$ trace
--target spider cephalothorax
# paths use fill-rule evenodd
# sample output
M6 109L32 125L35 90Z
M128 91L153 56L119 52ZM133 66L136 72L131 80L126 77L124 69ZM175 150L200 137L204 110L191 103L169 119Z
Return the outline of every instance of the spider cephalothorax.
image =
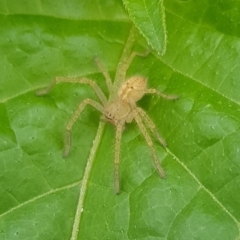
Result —
M126 123L124 122L129 123L133 120L134 116L133 115L133 111L136 107L136 102L142 98L145 93L147 82L146 78L145 78L141 76L134 76L127 80L120 88L118 92L118 94L116 98L105 107L104 116L105 116L107 121L115 125L120 124L124 125Z
M106 106L102 118L103 120L105 116L105 120L116 126L118 124L124 124L125 122L129 122L128 123L132 121L131 112L131 108L129 104L119 99L116 100L110 103L110 104Z
M125 123L129 123L135 120L150 149L156 167L161 177L165 178L165 174L160 164L155 151L153 147L153 143L149 134L148 131L152 132L160 143L164 146L167 144L157 131L155 125L144 110L135 104L146 94L156 94L167 99L176 99L178 96L170 95L166 95L152 88L147 88L147 78L138 75L130 78L122 82L119 87L119 80L113 83L107 71L100 61L96 58L95 60L98 67L105 77L107 86L109 91L109 100L104 94L96 82L88 78L68 77L56 77L53 83L45 89L40 90L35 94L39 95L43 95L49 92L55 84L65 82L87 84L93 88L101 103L91 99L86 99L81 102L74 114L66 126L66 137L65 146L63 154L65 158L69 154L71 143L70 132L73 125L85 107L88 104L99 110L102 114L101 119L111 123L116 127L115 149L115 156L114 160L115 166L115 192L119 193L120 189L119 184L119 159L121 138ZM148 54L140 54L133 52L126 63L122 65L122 76L126 76L126 71L133 59L136 55L145 56Z

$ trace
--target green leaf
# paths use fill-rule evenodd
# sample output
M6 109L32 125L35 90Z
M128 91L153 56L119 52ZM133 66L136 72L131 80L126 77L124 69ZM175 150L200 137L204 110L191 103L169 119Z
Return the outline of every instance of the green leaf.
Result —
M165 10L163 4L163 0L123 0L124 5L129 13L130 18L137 27L142 35L144 36L148 43L159 55L163 55L166 51L167 37L165 19Z
M81 101L87 98L98 100L90 86L64 83L56 85L49 94L42 97L34 95L37 90L49 85L56 76L85 76L96 81L107 95L107 89L104 78L95 65L93 60L96 55L109 70L110 76L114 78L120 57L126 44L132 24L120 1L67 1L1 1L0 2L0 194L0 240L50 239L65 240L74 236L78 239L152 239L204 239L233 240L240 239L240 177L240 162L239 158L240 142L240 78L240 47L239 34L240 12L238 1L211 1L165 1L168 42L166 54L162 57L152 53L145 57L135 57L127 73L127 77L138 73L148 77L149 87L157 89L167 94L176 94L180 96L179 101L170 101L154 96L146 96L137 104L144 109L154 122L157 128L169 145L165 150L154 140L154 147L168 178L160 179L155 169L148 146L134 122L127 125L122 138L120 165L121 193L117 196L114 192L114 126L108 124L99 128L100 113L90 107L86 108L72 130L72 148L68 158L63 158L62 153L64 142L65 126ZM144 53L147 48L142 37L135 35L136 39L133 50Z

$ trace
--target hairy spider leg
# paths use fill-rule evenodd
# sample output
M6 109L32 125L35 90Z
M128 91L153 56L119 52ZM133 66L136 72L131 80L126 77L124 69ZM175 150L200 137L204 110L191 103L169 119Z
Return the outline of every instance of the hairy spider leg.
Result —
M146 89L145 94L156 94L161 97L168 100L176 100L180 98L176 95L167 95L155 89Z
M70 120L69 121L66 126L66 131L65 144L63 153L63 157L67 157L69 153L71 145L71 130L73 125L76 121L80 115L81 113L84 109L86 105L90 105L102 113L104 112L104 107L99 103L94 100L90 99L84 99L79 105L77 109Z
M65 83L63 82L72 83L87 84L91 86L102 103L102 105L99 103L91 99L86 99L82 102L80 104L72 117L66 126L65 143L63 154L65 158L69 153L71 145L71 135L70 131L73 125L87 104L91 105L102 113L104 112L104 106L105 106L107 102L107 98L106 97L98 85L92 80L87 78L71 77L56 77L52 83L47 87L43 89L38 90L36 93L37 96L48 94L55 85L59 83Z
M134 44L136 40L136 36L138 33L138 32L137 28L133 24L130 30L130 32L125 44L120 58L117 66L116 73L114 81L114 85L116 86L120 86L125 80L125 77L122 77L126 75L124 72L125 66L124 68L125 63L129 57L132 52L132 49Z
M144 110L138 107L137 110L146 125L155 136L161 144L165 147L167 146L167 145L166 141L162 138L157 130L156 126L155 125L151 119L146 113ZM155 89L146 89L145 92L145 94L156 94L161 97L168 100L175 100L179 98L177 95L168 95L164 94L161 92Z
M121 75L118 76L122 78L120 80L118 79L115 80L117 85L118 85L117 88L119 88L122 83L123 85L123 83L126 79L126 74L127 70L135 57L137 56L146 57L150 52L150 50L145 51L147 52L142 53L136 52L132 52L129 58L125 59L124 62L123 62L117 67L120 68L121 68Z
M123 129L123 125L121 124L117 124L116 127L115 145L115 150L114 167L114 187L116 194L119 194L120 190L119 175L119 171L120 153L120 146L122 134Z
M138 113L138 111L139 110L135 109L133 111L134 120L135 119L140 130L146 141L148 146L149 146L154 162L157 169L159 173L162 178L166 178L165 172L164 171L159 162L158 158L154 149L153 143L150 136L147 131L142 121L141 117Z
M95 59L94 59L97 66L99 70L102 73L106 80L106 82L108 89L109 93L113 91L113 86L112 81L108 72L106 68L98 58L99 57L95 57Z
M166 147L167 145L166 141L162 138L157 130L156 126L151 119L146 113L144 110L138 107L136 110L137 110L140 115L142 119L145 124L155 136L157 140L161 143L163 147Z
M38 90L36 93L37 96L48 94L56 84L61 83L71 83L86 84L91 86L100 100L104 106L107 102L107 98L106 97L100 88L95 81L92 80L87 78L73 77L56 77L52 83L50 85L43 89Z

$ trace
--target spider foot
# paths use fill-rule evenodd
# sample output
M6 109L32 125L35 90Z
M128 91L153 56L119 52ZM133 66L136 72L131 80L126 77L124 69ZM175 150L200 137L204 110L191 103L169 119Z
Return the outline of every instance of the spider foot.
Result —
M161 168L163 167L157 166L157 169L159 174L161 178L166 179L166 175L163 169Z
M177 95L165 95L166 97L165 98L169 100L178 100L179 98L179 96Z
M65 141L65 145L62 156L65 158L69 155L71 144L71 136L70 131L67 130L66 132Z
M40 96L48 94L56 83L55 79L50 85L46 87L35 92L36 96Z
M120 192L120 188L119 181L115 181L114 185L115 193L118 195Z

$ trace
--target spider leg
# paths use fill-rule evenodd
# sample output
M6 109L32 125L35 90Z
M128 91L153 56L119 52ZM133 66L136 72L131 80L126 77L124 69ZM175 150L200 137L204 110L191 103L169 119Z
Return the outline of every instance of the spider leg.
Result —
M124 69L125 63L129 57L132 51L132 47L133 47L135 40L136 42L136 37L138 36L138 32L137 28L133 24L130 30L129 35L124 46L122 54L119 60L119 61L116 72L114 83L114 85L119 86L125 81L126 69L124 73Z
M136 56L146 57L150 52L150 50L148 50L144 53L132 52L129 57L129 55L125 56L122 56L119 62L117 69L115 80L114 84L118 87L121 86L126 79L126 72L129 67L131 63L135 57ZM115 83L116 81L116 85Z
M133 60L136 56L145 57L150 53L150 50L148 50L142 53L136 52L132 52L130 56L126 62L125 63L125 68L124 66L125 71L126 73L126 71L129 67Z
M107 70L100 60L96 57L95 56L95 60L94 58L96 64L98 68L102 73L106 80L106 82L108 89L109 93L111 93L113 88L112 80L111 79L109 74Z
M119 194L120 190L119 177L119 168L120 150L120 146L122 134L123 129L123 125L121 124L117 124L116 126L116 130L115 147L115 151L114 168L114 186L116 194Z
M146 113L144 110L138 107L137 109L136 109L142 118L147 127L148 127L155 136L159 142L164 146L162 147L166 147L167 145L166 141L162 138L157 130L157 129L155 125L151 119Z
M157 156L153 146L153 143L143 123L140 114L139 116L137 109L133 110L133 114L139 128L147 143L150 149L155 165L159 173L162 178L166 178L165 172L164 171L160 164Z
M161 97L169 100L176 100L180 98L176 95L168 95L164 94L161 92L155 89L146 89L145 94L156 94Z
M126 77L126 72L133 60L136 56L146 57L150 52L150 50L145 51L147 52L142 53L136 52L132 52L130 56L126 59L120 64L119 62L119 68L120 68L119 72L121 73L121 76L119 76L119 79L121 79L120 85L121 84L123 80L124 82Z
M103 113L104 109L102 105L99 103L91 99L84 99L79 105L77 109L68 123L67 122L66 129L65 144L63 153L63 157L67 157L69 153L71 145L71 135L70 131L71 131L73 125L76 121L85 107L86 105L90 105L99 111Z
M107 98L106 97L100 88L95 81L92 80L87 78L73 77L56 77L52 83L48 86L45 88L41 89L36 92L36 95L39 96L44 95L49 93L56 84L65 82L72 83L87 84L91 86L102 103L104 106L107 102Z

